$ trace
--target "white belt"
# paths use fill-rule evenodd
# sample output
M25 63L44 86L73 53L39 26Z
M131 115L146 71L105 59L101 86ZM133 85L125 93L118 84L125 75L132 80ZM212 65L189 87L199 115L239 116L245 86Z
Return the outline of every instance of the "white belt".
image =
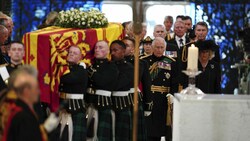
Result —
M68 99L84 99L84 94L72 93L61 93L60 96L61 98Z
M112 96L128 96L129 95L129 91L114 91L112 94Z
M111 96L111 92L110 91L102 90L95 90L95 94L99 95L104 96L110 97Z
M129 93L134 93L135 92L135 88L130 88ZM136 91L141 92L139 88L136 89L138 90Z

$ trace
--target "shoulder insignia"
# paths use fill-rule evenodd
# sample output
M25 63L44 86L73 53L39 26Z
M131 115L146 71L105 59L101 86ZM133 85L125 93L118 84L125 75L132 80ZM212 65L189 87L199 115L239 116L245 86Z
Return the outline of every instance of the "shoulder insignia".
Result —
M173 58L168 56L164 56L167 57L163 60L167 59L172 61L173 62L177 61Z
M1 65L0 66L1 67L5 67L9 64L6 63Z
M149 57L151 55L144 55L146 56L142 56L138 59L143 59Z

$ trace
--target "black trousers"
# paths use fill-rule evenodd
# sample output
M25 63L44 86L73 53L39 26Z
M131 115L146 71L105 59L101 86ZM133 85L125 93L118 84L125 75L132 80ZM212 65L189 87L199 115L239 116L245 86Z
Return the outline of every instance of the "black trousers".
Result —
M146 141L161 141L161 137L148 137L148 140Z
M161 141L161 137L148 137L148 140L146 141ZM167 139L167 137L165 141L172 141L172 139Z

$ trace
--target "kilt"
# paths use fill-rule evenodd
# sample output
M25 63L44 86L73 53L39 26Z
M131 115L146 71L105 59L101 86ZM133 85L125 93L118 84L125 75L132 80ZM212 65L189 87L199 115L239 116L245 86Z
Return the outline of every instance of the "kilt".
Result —
M132 117L131 110L129 109L125 109L121 111L115 111L115 140L118 141L131 141L132 139Z
M97 133L98 141L112 141L113 136L112 133L112 122L111 109L101 109L103 110L98 110L98 126Z
M85 141L86 139L86 132L87 134L86 127L86 118L85 113L73 113L75 114L71 114L73 123L73 136L72 141Z

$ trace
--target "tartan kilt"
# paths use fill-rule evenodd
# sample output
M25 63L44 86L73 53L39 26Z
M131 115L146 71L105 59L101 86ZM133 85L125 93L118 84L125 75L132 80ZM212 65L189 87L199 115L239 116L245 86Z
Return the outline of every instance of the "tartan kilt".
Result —
M97 133L98 141L112 141L113 137L112 132L112 120L111 109L101 109L103 110L98 110L98 126Z
M86 139L86 132L87 134L86 128L87 120L86 122L86 117L85 113L73 113L75 114L71 114L73 123L73 136L72 141L85 141Z
M125 109L121 111L115 111L115 140L118 141L131 141L132 139L132 117L131 110L129 109Z

